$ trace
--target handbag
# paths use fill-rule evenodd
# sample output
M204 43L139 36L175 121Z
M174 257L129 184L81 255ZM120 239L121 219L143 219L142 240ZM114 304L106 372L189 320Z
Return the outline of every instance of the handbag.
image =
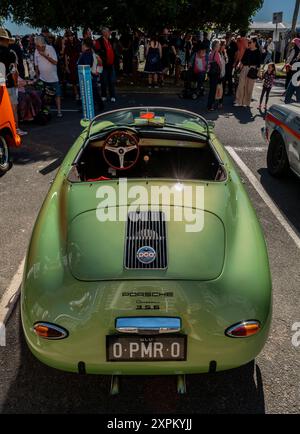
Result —
M251 67L248 72L247 77L250 79L257 80L258 78L258 72L257 68L253 67Z
M100 57L94 53L93 54L93 64L91 69L91 73L96 76L97 76L103 73L103 66L102 61Z
M210 68L208 74L210 76L215 76L220 77L221 73L221 69L219 65L214 59L215 59L215 54L216 54L215 52L212 60L210 64Z
M223 84L221 83L220 82L217 86L215 98L217 100L221 100L223 96Z

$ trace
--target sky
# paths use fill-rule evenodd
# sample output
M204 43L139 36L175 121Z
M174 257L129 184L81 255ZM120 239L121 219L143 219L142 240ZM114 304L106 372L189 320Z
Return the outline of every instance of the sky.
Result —
M283 21L289 23L293 22L292 21L294 10L295 0L265 0L264 5L261 11L259 11L257 15L252 19L255 21L271 21L272 19L273 12L283 12Z
M284 22L291 23L294 10L295 0L265 0L264 5L261 11L259 11L257 15L252 19L255 21L271 21L273 12L279 12L283 11L284 14L283 17ZM24 34L32 32L32 30L26 26L18 26L10 22L6 22L5 25L11 32L13 34ZM226 1L231 1L229 0L223 0ZM300 17L298 21L300 21Z

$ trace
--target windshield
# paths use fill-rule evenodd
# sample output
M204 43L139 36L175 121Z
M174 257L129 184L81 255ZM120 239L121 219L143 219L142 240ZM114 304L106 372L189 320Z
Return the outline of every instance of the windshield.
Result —
M209 126L205 119L194 113L183 110L159 107L140 107L136 108L128 108L110 112L97 116L91 123L89 130L89 136L96 134L101 130L117 126L122 127L142 127L146 126L159 127L166 127L171 126L197 132L204 135L209 136ZM103 128L103 123L107 123L106 127Z

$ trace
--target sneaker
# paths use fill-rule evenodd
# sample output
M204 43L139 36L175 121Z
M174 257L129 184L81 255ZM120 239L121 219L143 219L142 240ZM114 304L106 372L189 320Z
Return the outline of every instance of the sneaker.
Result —
M116 102L116 98L112 97L111 100L112 103L115 103Z
M18 127L17 132L19 136L24 136L28 135L28 132L24 131L19 128Z
M101 98L103 102L107 102L107 98L105 97L103 97Z
M57 117L58 118L62 118L63 116L62 112L58 112Z

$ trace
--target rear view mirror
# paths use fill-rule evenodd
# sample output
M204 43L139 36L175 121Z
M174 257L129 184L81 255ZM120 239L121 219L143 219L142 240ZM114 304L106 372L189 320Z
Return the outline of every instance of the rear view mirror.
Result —
M80 122L80 125L84 128L88 128L90 124L90 121L86 119L82 119Z

